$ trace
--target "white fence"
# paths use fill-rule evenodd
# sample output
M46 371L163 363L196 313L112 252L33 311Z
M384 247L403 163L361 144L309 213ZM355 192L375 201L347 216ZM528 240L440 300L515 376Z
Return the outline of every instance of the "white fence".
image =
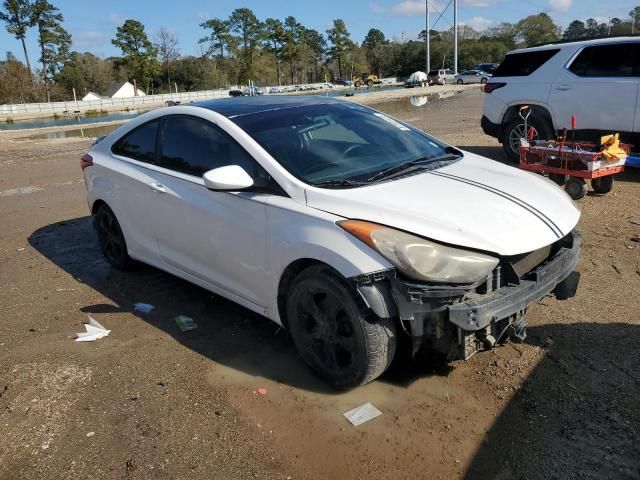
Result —
M84 113L91 110L99 111L108 111L132 109L141 109L164 104L168 101L186 103L199 100L228 97L228 90L206 90L208 91L187 92L123 98L108 98L96 100L21 104L0 105L0 120L22 118L31 116L35 117L77 112Z

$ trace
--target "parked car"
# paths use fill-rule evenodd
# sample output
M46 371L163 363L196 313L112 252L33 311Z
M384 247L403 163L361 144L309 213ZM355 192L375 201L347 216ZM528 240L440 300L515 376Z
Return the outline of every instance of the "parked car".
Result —
M619 133L625 142L640 146L640 117L638 105L638 90L640 71L640 37L612 37L602 39L551 44L509 52L485 87L484 111L481 124L485 133L496 138L501 142L508 157L517 161L520 138L525 136L524 122L518 115L521 106L530 105L532 112L527 126L533 128L534 138L543 139L552 139L566 128L570 130L572 126L572 115L577 116L576 140L598 142L602 134Z
M242 92L244 96L257 96L262 95L264 94L263 90L260 87L254 86L250 87L247 87L243 88Z
M471 84L476 83L485 84L490 79L492 75L478 70L469 70L458 73L455 77L456 84Z
M497 68L499 64L495 63L480 63L474 67L474 70L478 70L486 73L493 74Z
M268 87L267 92L270 94L277 94L282 92L282 90L280 87L272 86L270 87Z
M455 83L455 75L452 69L441 69L439 70L433 70L428 73L428 82L430 86L436 84L440 85L444 85L448 83Z
M130 121L94 145L81 161L99 244L107 260L114 268L125 269L135 260L155 266L231 300L287 328L301 356L316 373L337 388L350 388L373 380L387 369L398 349L407 344L411 355L424 345L463 360L510 338L522 340L525 335L524 314L528 305L552 293L560 300L574 295L578 277L574 272L580 249L580 237L575 230L580 214L564 191L543 177L518 170L451 146L411 126L370 108L327 97L278 96L214 100L150 111Z
M339 79L332 82L336 85L341 86L348 86L352 85L352 81L348 80L343 80Z

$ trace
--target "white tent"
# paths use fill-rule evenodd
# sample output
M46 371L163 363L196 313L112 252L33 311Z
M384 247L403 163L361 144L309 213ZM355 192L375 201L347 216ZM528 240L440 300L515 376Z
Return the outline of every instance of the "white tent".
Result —
M96 100L100 100L106 98L106 97L101 96L94 92L88 92L82 99L82 101Z
M147 94L145 92L138 88L136 92L134 85L129 82L125 82L114 85L109 91L106 96L112 98L124 98L138 96L144 96Z

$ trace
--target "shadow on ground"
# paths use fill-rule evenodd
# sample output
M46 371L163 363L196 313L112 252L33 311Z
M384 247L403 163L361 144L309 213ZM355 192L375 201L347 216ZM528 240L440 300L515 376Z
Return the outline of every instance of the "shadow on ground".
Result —
M640 479L640 327L626 324L590 324L540 326L530 329L528 341L535 345L550 344L541 362L497 419L475 456L466 474L466 479L507 479L604 478ZM111 268L103 258L88 216L49 225L34 232L29 238L30 244L47 258L78 280L105 296L111 303L90 305L81 309L88 313L133 312L134 302L146 302L157 306L151 314L137 316L165 332L190 349L220 364L250 375L261 376L299 388L317 392L336 393L309 372L297 354L287 334L270 321L218 296L156 269L141 265L131 272L120 272ZM416 366L405 372L386 375L384 380L399 385L409 384L416 379L431 374L447 375L448 369ZM199 330L187 333L180 332L173 319L181 313L197 319Z
M629 479L640 480L640 325L614 323L606 324L585 323L566 325L550 325L528 329L528 341L536 345L550 343L542 360L499 416L478 451L465 476L466 480L489 479Z
M220 364L250 375L268 378L278 382L311 391L326 393L339 393L329 387L309 370L298 355L286 331L269 320L215 294L150 266L137 264L132 271L122 272L112 268L105 260L99 247L90 216L50 224L34 232L29 238L29 243L45 257L79 281L91 287L105 297L109 303L88 305L80 309L84 312L100 314L128 312L169 334L186 347ZM382 380L401 386L407 386L417 379L429 374L447 374L448 370L440 364L426 368L424 362L413 362L407 370L396 369L387 373ZM196 320L199 329L187 333L180 331L174 320L177 315L188 315ZM149 314L139 314L132 306L138 302L148 303L157 307Z

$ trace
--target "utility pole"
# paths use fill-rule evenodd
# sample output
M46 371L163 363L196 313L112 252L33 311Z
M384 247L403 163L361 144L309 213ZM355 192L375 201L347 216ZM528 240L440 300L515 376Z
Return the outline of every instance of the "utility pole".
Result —
M426 70L427 75L430 70L430 18L428 0L425 0L426 10L426 25L425 34L426 32L425 38Z
M608 36L612 35L611 34L611 17L608 17Z
M457 74L458 72L458 0L453 0L454 16L454 73Z

